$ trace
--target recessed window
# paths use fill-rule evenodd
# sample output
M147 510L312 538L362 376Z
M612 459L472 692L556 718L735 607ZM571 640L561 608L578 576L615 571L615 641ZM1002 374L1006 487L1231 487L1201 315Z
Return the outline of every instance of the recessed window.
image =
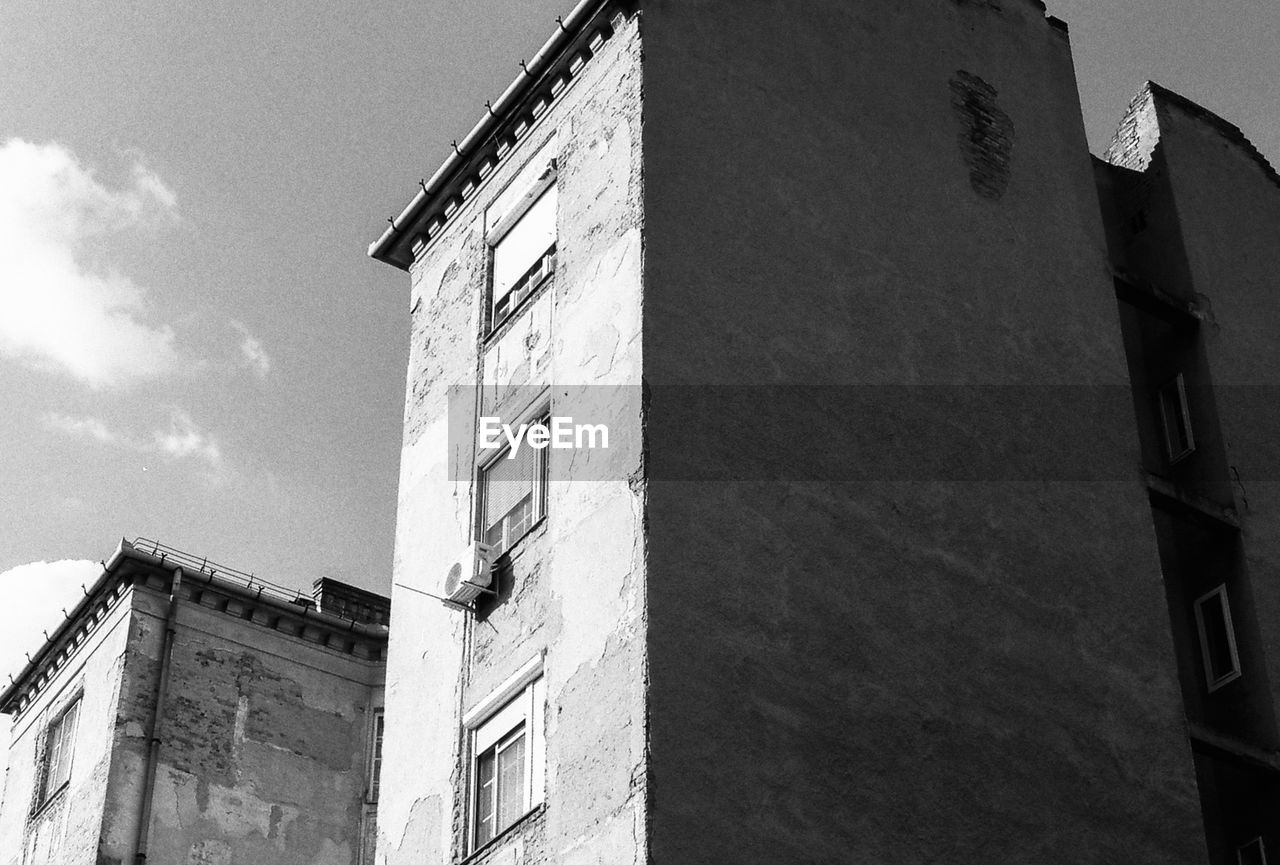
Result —
M528 201L519 206L510 218L504 220L492 236L492 303L491 328L496 328L518 308L523 300L531 294L554 273L556 260L556 239L557 192L552 173L548 184L531 194Z
M1192 430L1184 379L1179 373L1175 378L1159 389L1160 412L1164 431L1167 453L1170 463L1176 463L1193 453L1196 447Z
M1261 837L1257 837L1237 848L1237 859L1238 865L1266 865L1266 859L1264 842Z
M368 786L369 792L368 801L377 803L379 797L380 787L380 773L382 762L382 750L385 726L385 717L383 709L375 709L371 734L372 743L370 758Z
M1208 690L1212 691L1242 676L1226 589L1224 584L1195 600L1194 608Z
M469 737L471 839L473 850L488 843L542 802L545 753L543 728L544 680L541 675L541 658L536 658L463 718Z
M482 467L480 474L480 528L484 542L494 548L495 557L507 551L541 519L545 511L545 492L547 472L547 448L533 448L525 441L512 453L512 449L506 448ZM549 419L544 417L536 422L545 425Z
M35 801L37 807L43 805L69 781L81 699L77 698L47 726L43 740L43 750L39 763L37 795Z

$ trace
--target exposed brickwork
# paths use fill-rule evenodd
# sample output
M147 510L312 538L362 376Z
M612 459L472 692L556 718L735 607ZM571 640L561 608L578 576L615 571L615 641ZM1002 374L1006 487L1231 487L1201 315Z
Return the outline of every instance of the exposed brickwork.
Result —
M1008 187L1014 140L1014 128L1011 118L996 104L997 90L978 76L963 70L958 70L949 83L952 95L952 107L960 125L959 142L964 161L968 168L971 188L982 197L998 201Z

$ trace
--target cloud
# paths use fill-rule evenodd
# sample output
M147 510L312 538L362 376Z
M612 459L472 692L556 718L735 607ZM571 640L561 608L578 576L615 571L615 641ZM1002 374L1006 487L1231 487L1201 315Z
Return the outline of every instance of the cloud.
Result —
M246 366L256 374L259 379L265 379L269 374L273 364L272 359L263 346L260 340L253 336L244 324L232 319L229 324L241 335L240 351L242 365Z
M105 444L136 447L136 445L113 431L100 419L89 417L77 417L49 412L42 417L43 422L50 428L77 437L89 437Z
M23 614L8 617L4 628L0 630L0 672L16 676L27 663L25 653L34 656L44 641L43 630L53 631L63 620L63 608L69 612L82 597L81 585L91 586L102 572L101 563L85 560L62 560L53 562L41 561L20 565L0 573L0 590L12 610L21 610ZM7 681L6 677L0 676L0 681Z
M152 430L148 437L140 437L117 431L98 418L49 413L42 416L41 420L49 429L78 438L87 438L109 446L159 456L170 462L192 461L203 466L206 480L216 485L226 479L227 466L218 439L198 426L187 411L175 407L170 409L167 426Z
M176 197L158 176L140 164L134 164L128 188L108 189L64 147L55 143L39 145L12 138L0 145L0 353L40 368L57 370L98 389L163 376L179 366L175 334L169 326L147 323L147 293L124 275L87 263L89 241L128 230L150 230L176 220Z
M220 470L224 464L221 449L216 439L199 428L186 412L175 408L171 412L168 430L158 430L153 433L153 443L160 453L172 459L180 460L189 458L204 462L209 469Z

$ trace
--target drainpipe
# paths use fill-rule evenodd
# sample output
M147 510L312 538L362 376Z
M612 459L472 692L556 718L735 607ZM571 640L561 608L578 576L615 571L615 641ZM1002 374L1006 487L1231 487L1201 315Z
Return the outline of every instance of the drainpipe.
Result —
M161 740L160 735L164 703L167 691L171 665L171 657L176 630L175 626L183 574L182 568L174 568L166 620L166 629L161 658L160 678L151 717L147 752L144 767L144 786L139 807L134 861L136 865L146 865L152 804Z

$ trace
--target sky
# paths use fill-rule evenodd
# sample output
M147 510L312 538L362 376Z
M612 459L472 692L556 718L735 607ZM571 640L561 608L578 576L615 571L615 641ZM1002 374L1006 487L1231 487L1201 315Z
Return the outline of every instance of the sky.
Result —
M0 11L0 382L0 592L21 615L0 637L0 668L16 673L101 569L121 537L147 537L282 584L305 587L322 575L389 592L408 331L408 275L367 258L366 249L478 119L548 36L574 0L356 0L87 3L69 0L3 0ZM1090 147L1100 153L1130 98L1149 77L1235 122L1273 163L1280 157L1280 5L1273 0L1049 1L1049 12L1069 22Z

